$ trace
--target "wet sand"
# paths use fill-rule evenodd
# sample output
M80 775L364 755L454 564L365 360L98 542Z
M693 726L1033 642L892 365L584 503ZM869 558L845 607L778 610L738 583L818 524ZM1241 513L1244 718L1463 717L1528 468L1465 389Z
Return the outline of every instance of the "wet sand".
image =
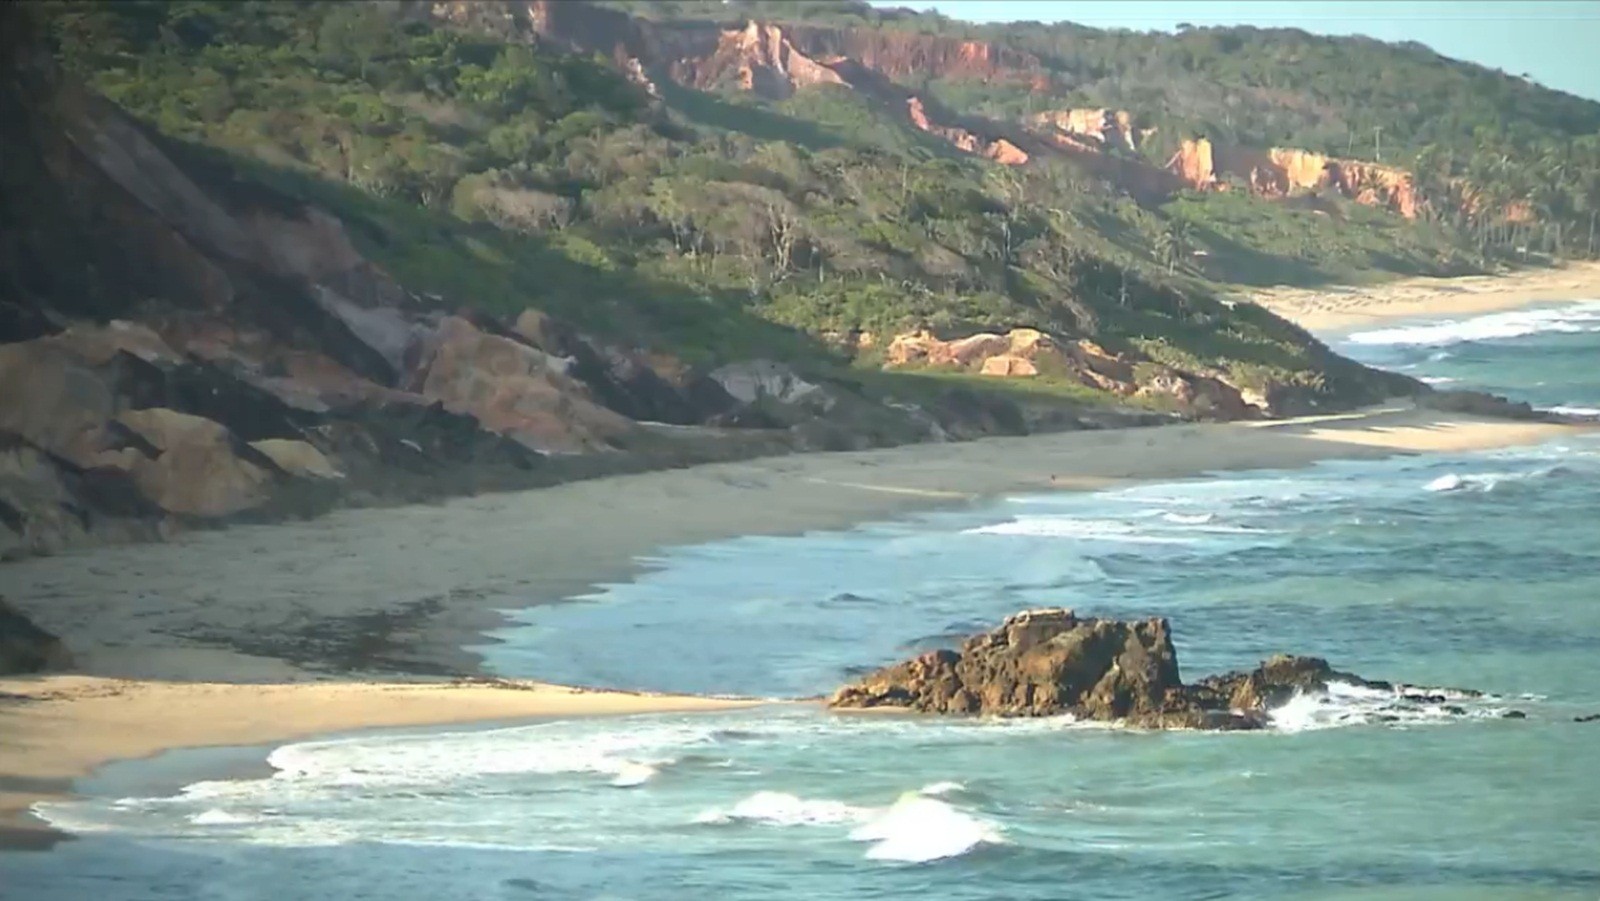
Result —
M1397 407L1352 414L1274 422L1175 425L775 458L610 478L412 508L343 511L315 521L190 534L170 543L106 548L0 566L0 593L66 642L83 674L0 680L0 845L46 847L52 837L23 812L35 801L69 792L71 780L110 760L143 757L174 747L259 744L367 727L723 708L749 701L590 691L529 683L511 686L417 680L415 673L472 674L477 659L461 648L503 622L499 611L572 596L599 582L626 578L657 548L740 536L836 528L1015 491L1071 490L1237 469L1292 467L1323 459L1476 449L1535 443L1573 433L1573 426L1488 420Z

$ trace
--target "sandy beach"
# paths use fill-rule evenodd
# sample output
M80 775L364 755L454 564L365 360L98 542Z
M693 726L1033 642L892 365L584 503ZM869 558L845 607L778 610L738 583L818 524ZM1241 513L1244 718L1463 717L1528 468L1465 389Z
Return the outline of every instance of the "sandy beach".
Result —
M305 682L267 685L213 682L133 681L63 674L44 679L0 680L0 728L4 765L0 772L0 847L44 848L58 838L31 817L17 816L37 801L67 793L73 780L112 760L148 757L170 748L281 743L323 733L359 729L539 718L716 710L752 705L754 701L576 689L528 682Z
M1179 425L777 458L580 482L532 492L470 498L432 507L346 511L316 521L194 534L168 544L127 546L0 567L0 591L45 627L65 638L83 674L0 679L0 841L15 847L46 847L52 837L24 811L35 801L69 792L72 780L111 760L146 756L174 747L273 743L327 731L521 718L716 709L754 701L588 691L546 685L419 682L407 672L471 673L476 658L461 648L501 622L498 610L570 596L598 582L625 578L656 548L751 534L780 534L838 527L1012 491L1068 490L1226 470L1299 466L1323 459L1487 448L1540 442L1571 433L1571 426L1474 419L1398 407L1345 415L1276 422Z
M1240 295L1312 331L1348 329L1391 319L1477 315L1517 308L1535 303L1600 297L1600 262L1570 262L1560 268L1526 270L1509 274L1456 278L1414 278L1368 286L1339 286L1313 289L1291 288L1268 289Z
M0 565L0 594L68 644L78 673L0 680L0 847L47 847L56 837L25 812L36 801L70 793L72 780L111 760L144 757L175 747L276 743L330 731L544 717L719 709L757 701L594 691L533 683L498 684L458 680L476 673L477 657L463 648L503 622L501 611L572 596L637 572L659 548L735 537L838 528L1017 491L1076 490L1230 470L1296 467L1324 459L1493 448L1542 442L1574 433L1575 426L1471 418L1396 406L1350 414L1270 422L1174 425L763 459L576 482L536 491L463 498L432 506L340 511L317 520L188 534L168 543L114 547ZM1600 264L1573 265L1561 269L1477 279L1406 281L1374 288L1270 292L1254 298L1311 329L1338 329L1386 318L1474 314L1560 298L1600 297Z

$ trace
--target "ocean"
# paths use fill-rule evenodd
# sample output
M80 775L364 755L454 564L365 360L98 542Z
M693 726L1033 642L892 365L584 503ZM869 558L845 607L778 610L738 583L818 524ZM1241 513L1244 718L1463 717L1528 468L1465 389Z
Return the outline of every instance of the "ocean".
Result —
M1416 455L1145 484L1095 492L1018 496L841 531L733 540L662 550L639 577L563 603L523 609L480 650L500 674L619 688L747 694L777 699L818 696L872 666L956 641L1023 607L1068 606L1090 615L1170 617L1185 679L1249 665L1276 651L1318 655L1366 677L1483 690L1485 698L1447 700L1394 721L1357 689L1285 707L1260 734L1141 733L1056 719L994 722L828 713L812 705L776 704L743 711L360 734L263 749L273 770L173 787L159 775L223 763L201 751L109 768L79 800L42 806L46 819L84 837L47 854L0 856L0 896L33 899L819 899L1600 898L1600 724L1573 721L1600 708L1600 436L1580 436L1541 446L1482 453ZM1332 338L1337 350L1447 386L1483 388L1575 412L1600 409L1600 301L1444 321L1401 323Z

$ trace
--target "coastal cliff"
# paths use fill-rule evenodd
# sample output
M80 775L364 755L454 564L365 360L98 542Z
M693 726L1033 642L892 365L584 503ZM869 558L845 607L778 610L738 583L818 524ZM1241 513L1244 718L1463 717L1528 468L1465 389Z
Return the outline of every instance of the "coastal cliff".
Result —
M1261 307L1218 299L1194 234L1149 238L1171 214L1154 205L1182 179L1143 160L1160 134L1130 109L1058 105L1010 120L960 110L914 74L1049 97L1051 61L1002 42L758 20L654 21L593 3L199 6L154 30L137 27L144 12L115 5L7 9L0 289L0 499L6 556L49 552L81 542L156 538L190 526L315 514L340 505L405 502L731 457L1177 420L1275 417L1335 410L1428 390L1414 381L1357 366ZM1335 178L1333 164L1272 157L1296 179ZM1382 178L1338 172L1338 184L1384 196Z

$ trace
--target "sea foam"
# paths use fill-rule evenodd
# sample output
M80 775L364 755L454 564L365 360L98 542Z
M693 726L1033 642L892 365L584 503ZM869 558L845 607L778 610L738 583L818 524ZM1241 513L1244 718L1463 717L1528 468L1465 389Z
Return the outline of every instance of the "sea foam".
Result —
M1490 314L1474 318L1376 329L1352 333L1345 338L1348 343L1362 345L1446 345L1470 341L1481 341L1512 338L1541 333L1575 333L1600 331L1600 303L1588 302L1577 305L1546 309L1524 310Z
M922 793L907 793L880 815L850 832L851 840L874 843L865 855L867 859L919 863L962 855L983 844L997 844L1005 841L998 825L963 811L945 802Z

